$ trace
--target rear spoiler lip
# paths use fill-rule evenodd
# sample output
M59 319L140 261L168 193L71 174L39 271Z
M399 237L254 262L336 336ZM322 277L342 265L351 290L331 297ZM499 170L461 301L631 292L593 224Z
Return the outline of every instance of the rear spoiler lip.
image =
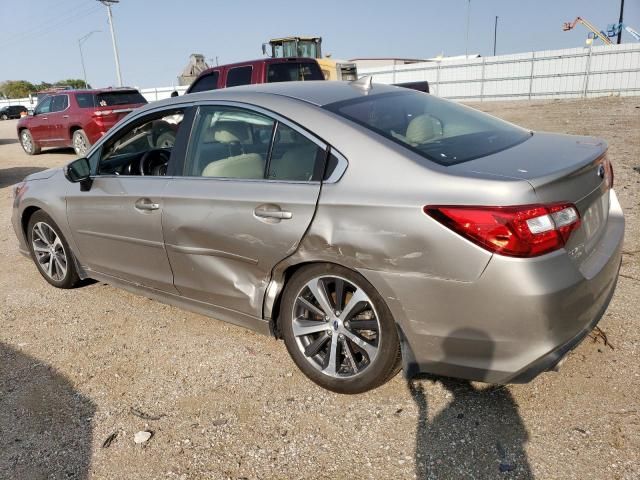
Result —
M419 91L425 93L430 93L429 85L428 81L414 81L410 82L394 83L393 85L400 87Z

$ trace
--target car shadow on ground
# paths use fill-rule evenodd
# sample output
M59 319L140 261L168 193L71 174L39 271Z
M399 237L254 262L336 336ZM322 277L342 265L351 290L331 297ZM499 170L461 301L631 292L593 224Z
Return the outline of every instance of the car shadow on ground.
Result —
M428 375L419 375L406 383L418 410L415 453L416 479L489 478L507 478L534 479L525 450L525 445L529 438L527 430L520 416L517 403L506 386L477 387L469 381ZM449 403L441 410L430 416L427 387L440 383L448 392ZM487 341L485 345L487 364L490 365L493 348L490 339L481 332L466 330L453 333L452 338L483 336ZM444 339L443 350L447 354L447 343L451 339Z
M0 145L6 145L18 143L18 139L0 139Z
M66 377L55 371L53 367L0 342L0 478L36 479L41 478L63 478L84 479L88 477L92 447L92 432L91 421L96 409L93 402L76 390Z
M4 188L19 182L25 178L28 175L39 172L46 169L42 167L12 167L10 168L0 169L0 188Z

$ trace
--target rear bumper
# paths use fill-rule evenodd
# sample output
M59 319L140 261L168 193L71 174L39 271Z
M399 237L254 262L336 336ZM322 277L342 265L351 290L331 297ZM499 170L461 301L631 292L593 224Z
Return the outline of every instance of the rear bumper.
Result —
M409 377L421 372L495 383L521 383L530 381L540 373L552 368L589 333L603 315L614 293L621 259L624 233L624 219L615 192L611 191L609 218L604 232L588 259L576 262L563 250L532 259L517 259L494 255L479 279L472 282L462 282L423 276L417 273L403 274L365 270L360 271L383 295L399 327L402 339L405 374Z

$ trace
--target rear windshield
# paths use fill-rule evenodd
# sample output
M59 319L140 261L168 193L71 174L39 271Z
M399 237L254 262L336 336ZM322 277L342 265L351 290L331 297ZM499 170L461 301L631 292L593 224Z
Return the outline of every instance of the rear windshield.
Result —
M113 106L135 104L146 104L147 102L145 98L137 91L114 91L112 92L105 92L96 94L96 102L97 106Z
M326 105L325 108L359 124L419 154L429 160L445 166L457 164L492 154L519 144L531 136L531 132L468 107L423 93L407 91L380 94Z
M308 80L324 80L324 77L317 63L312 63L288 62L286 63L273 63L268 65L267 72L267 82L305 81Z

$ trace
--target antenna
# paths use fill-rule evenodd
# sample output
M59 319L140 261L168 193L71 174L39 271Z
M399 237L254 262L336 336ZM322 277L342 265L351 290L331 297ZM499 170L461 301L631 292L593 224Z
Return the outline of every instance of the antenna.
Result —
M373 88L373 78L371 75L367 75L355 80L350 82L350 85L363 91L367 92Z

